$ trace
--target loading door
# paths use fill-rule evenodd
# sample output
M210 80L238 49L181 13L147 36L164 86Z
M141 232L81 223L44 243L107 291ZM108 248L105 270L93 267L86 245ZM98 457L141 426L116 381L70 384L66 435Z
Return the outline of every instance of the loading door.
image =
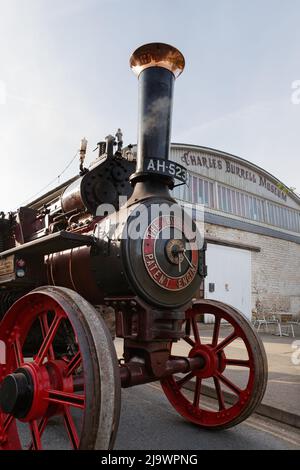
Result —
M208 270L208 274L205 280L205 299L211 299L218 300L233 306L240 310L250 321L251 317L251 251L220 245L212 244L208 243L207 247L206 262ZM209 323L213 320L213 315L205 315L204 322Z

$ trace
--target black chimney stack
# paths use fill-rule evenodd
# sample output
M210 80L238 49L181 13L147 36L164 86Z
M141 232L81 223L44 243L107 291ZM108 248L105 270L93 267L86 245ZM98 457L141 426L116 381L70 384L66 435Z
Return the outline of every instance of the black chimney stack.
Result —
M184 57L177 49L169 45L160 43L151 43L140 47L131 55L130 66L139 79L139 118L137 152L137 165L136 172L130 177L133 184L144 181L150 182L156 186L156 182L163 183L172 188L175 180L168 170L168 165L170 146L171 123L174 81L184 69Z

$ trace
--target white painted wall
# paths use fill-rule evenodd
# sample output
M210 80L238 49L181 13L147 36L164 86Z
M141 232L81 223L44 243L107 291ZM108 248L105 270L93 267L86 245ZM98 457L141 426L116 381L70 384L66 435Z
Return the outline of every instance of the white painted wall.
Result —
M205 298L208 299L218 300L233 306L240 310L248 319L251 319L251 251L208 243L206 257L206 262L208 269L208 274L205 280ZM215 292L209 292L209 283L215 283ZM210 323L214 317L210 315L205 315L205 322Z

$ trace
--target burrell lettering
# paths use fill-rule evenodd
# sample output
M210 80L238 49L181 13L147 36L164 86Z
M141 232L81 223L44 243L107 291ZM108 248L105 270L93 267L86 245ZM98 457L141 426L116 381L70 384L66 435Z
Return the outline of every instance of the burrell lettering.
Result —
M249 181L262 187L276 196L281 199L285 201L287 200L287 196L286 192L281 190L279 186L268 181L266 177L257 174L241 166L236 164L229 160L216 159L216 158L197 155L192 154L188 151L183 154L181 158L182 162L188 167L191 166L196 166L208 169L216 169L220 171L225 171L225 173L235 175L239 178L245 180Z
M225 161L226 167L226 173L229 173L234 174L246 180L248 180L254 183L258 182L257 181L256 176L253 172L251 172L242 168L237 165L233 164L229 161Z

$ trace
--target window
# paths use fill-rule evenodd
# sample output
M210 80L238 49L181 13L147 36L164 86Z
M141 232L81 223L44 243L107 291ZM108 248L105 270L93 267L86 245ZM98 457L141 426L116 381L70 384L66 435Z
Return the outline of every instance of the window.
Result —
M266 223L293 231L300 232L300 212L279 205L239 191L231 189L222 185L218 184L218 201L219 209L225 212L228 212L252 220Z
M209 182L209 205L211 208L215 208L214 190L214 184L211 182Z
M173 189L173 196L178 199L188 202L196 204L203 204L208 207L214 208L215 206L214 187L214 183L210 181L200 178L196 176L191 176L189 186L183 185L178 186Z
M287 229L291 231L300 232L300 213L292 209L286 208L275 204L268 201L266 201L267 212L267 223L270 223L271 225L275 225L279 227Z
M199 196L199 204L203 204L204 202L204 195L203 197L204 191L204 187L203 183L204 183L202 179L198 178L198 184L199 194L198 192Z
M207 207L214 208L251 220L265 223L295 232L300 232L300 212L263 199L223 185L215 183L204 178L192 175L190 179L190 185L181 185L173 189L173 196L178 199L191 203L198 204L203 204ZM218 196L217 202L215 198L215 189Z

